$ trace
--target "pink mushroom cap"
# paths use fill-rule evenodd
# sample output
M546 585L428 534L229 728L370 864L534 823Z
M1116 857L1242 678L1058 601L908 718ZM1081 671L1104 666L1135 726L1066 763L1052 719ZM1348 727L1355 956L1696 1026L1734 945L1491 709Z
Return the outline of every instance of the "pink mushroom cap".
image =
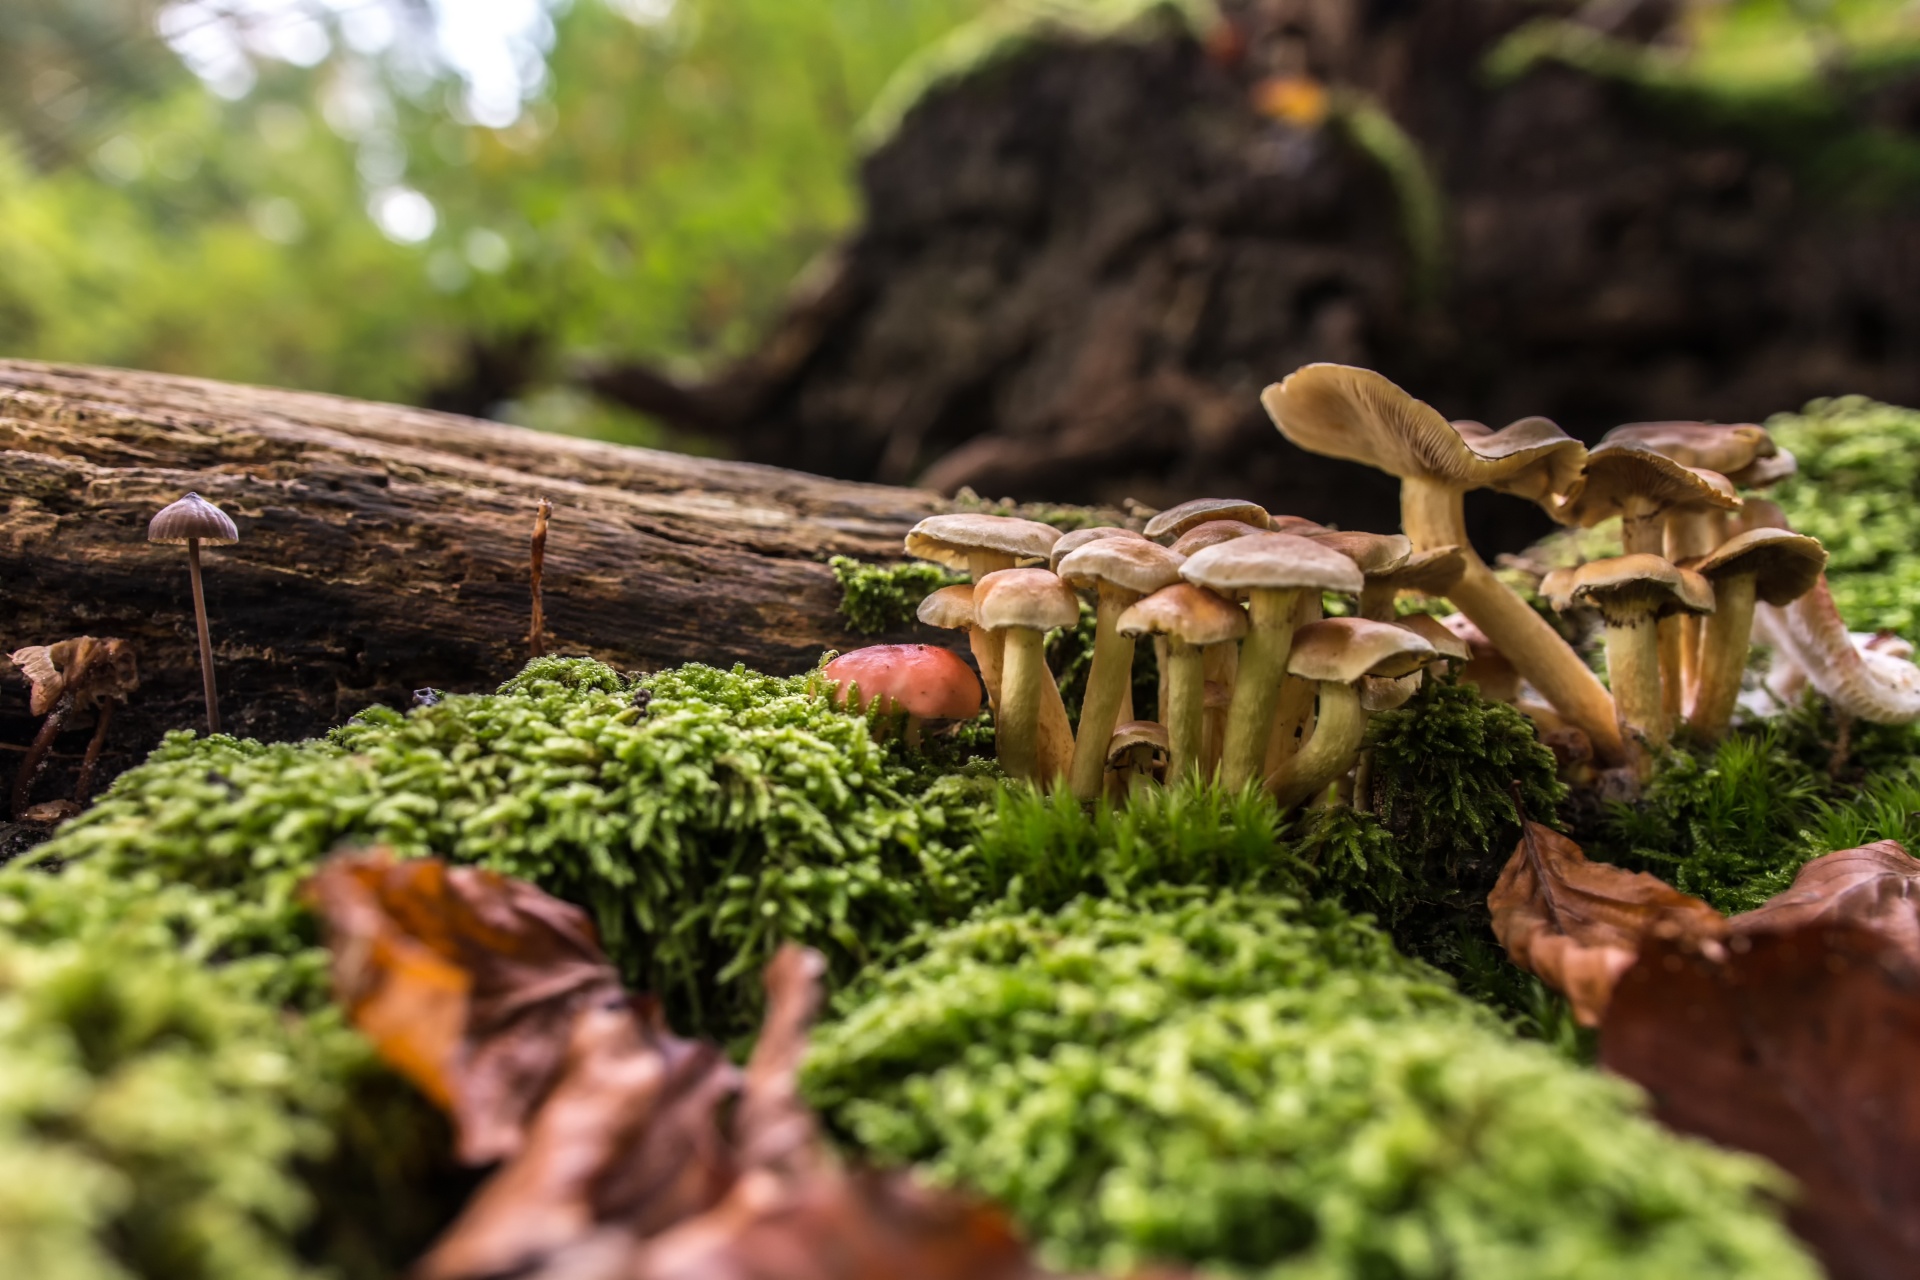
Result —
M876 698L884 698L883 710L903 711L918 719L968 719L978 714L981 703L981 685L971 666L949 650L931 645L907 644L871 646L838 656L826 666L822 674L842 696L855 685L861 712Z

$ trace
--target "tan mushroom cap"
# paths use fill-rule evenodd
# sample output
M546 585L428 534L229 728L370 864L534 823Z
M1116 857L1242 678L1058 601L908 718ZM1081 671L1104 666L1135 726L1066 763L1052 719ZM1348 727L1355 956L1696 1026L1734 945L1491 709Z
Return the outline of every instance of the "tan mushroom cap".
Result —
M1724 575L1754 573L1757 600L1776 606L1784 605L1810 591L1819 580L1828 558L1825 548L1814 538L1779 529L1759 528L1738 534L1708 555L1686 566L1711 580Z
M1405 562L1387 571L1369 575L1369 579L1380 585L1389 585L1397 591L1415 591L1430 595L1443 594L1457 583L1465 569L1465 558L1460 546L1445 546L1412 553Z
M1432 646L1437 657L1455 660L1464 663L1473 657L1473 647L1438 618L1425 614L1413 614L1399 619L1394 623L1419 635Z
M1185 558L1158 544L1145 540L1109 538L1091 541L1061 559L1056 572L1072 586L1091 590L1103 582L1138 595L1146 595L1179 581L1179 570Z
M1136 637L1144 635L1165 635L1191 645L1201 647L1238 639L1245 635L1249 626L1246 613L1238 606L1214 593L1187 583L1175 583L1141 599L1121 614L1117 625L1121 634Z
M193 491L164 508L151 519L148 531L148 542L166 544L183 544L196 539L208 545L228 545L237 543L239 536L235 522L219 508Z
M1399 677L1410 674L1438 656L1429 640L1398 624L1351 618L1332 618L1309 623L1296 631L1288 664L1288 674L1307 680L1348 684L1367 676Z
M1015 568L986 574L975 587L973 602L976 625L990 631L1019 628L1044 631L1076 624L1079 617L1079 601L1071 587L1061 578L1042 568Z
M1360 568L1339 551L1308 538L1292 534L1264 533L1227 541L1193 554L1179 569L1184 579L1228 596L1255 590L1279 590L1299 588L1357 594L1365 584Z
M1120 526L1099 526L1065 532L1055 541L1048 554L1048 567L1057 573L1060 561L1068 554L1092 542L1112 538L1145 541L1144 535Z
M1679 567L1657 555L1640 553L1592 561L1571 569L1556 569L1542 580L1541 593L1556 610L1563 611L1576 605L1589 605L1600 610L1609 620L1644 611L1658 617L1677 612L1710 613L1715 608L1712 586L1700 573Z
M1359 462L1406 479L1432 479L1466 489L1492 488L1539 500L1574 487L1586 448L1542 417L1525 419L1499 431L1465 434L1432 408L1373 371L1335 364L1310 364L1262 392L1262 403L1284 437L1310 452Z
M1617 443L1598 446L1589 455L1580 483L1553 514L1563 523L1589 527L1611 517L1625 514L1636 501L1650 502L1657 507L1734 510L1742 506L1731 482L1720 473L1688 467L1640 445Z
M1171 543L1169 549L1183 556L1189 556L1208 547L1237 538L1263 532L1261 528L1236 520L1211 520L1190 528ZM1297 530L1288 529L1282 531L1293 532ZM1316 530L1322 526L1312 525Z
M1122 754L1139 746L1150 746L1163 754L1171 749L1167 729L1157 722L1136 720L1119 723L1110 739L1107 758L1109 763L1115 763Z
M1271 519L1265 508L1255 502L1239 499L1201 498L1182 503L1152 517L1144 527L1145 536L1151 539L1172 540L1197 525L1215 520L1237 520L1263 530L1270 527Z
M938 589L923 600L917 609L917 618L921 623L941 629L965 629L974 626L974 588L967 584L959 584Z
M1779 449L1764 427L1753 424L1719 424L1677 421L1626 424L1607 433L1600 445L1627 444L1656 452L1684 466L1709 470L1732 478L1734 474L1778 454Z
M1789 451L1781 449L1771 456L1760 458L1747 467L1727 474L1728 480L1739 488L1752 489L1767 488L1796 474L1798 469L1796 457Z
M1050 525L1018 518L972 513L951 513L926 517L911 529L905 539L905 554L962 571L968 570L968 553L984 551L1014 556L1018 560L1045 560L1061 532Z
M1349 557L1369 580L1403 566L1411 556L1413 549L1411 540L1402 534L1386 535L1361 532L1327 531L1320 533L1306 533L1299 535L1308 537L1322 546L1329 547Z

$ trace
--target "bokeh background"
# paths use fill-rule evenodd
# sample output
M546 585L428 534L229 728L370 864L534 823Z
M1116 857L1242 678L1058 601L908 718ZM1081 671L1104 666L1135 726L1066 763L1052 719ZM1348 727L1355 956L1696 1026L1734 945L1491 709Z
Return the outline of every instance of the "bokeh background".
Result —
M0 355L154 369L426 405L561 432L1026 500L1164 502L1227 490L1321 519L1390 526L1390 487L1288 449L1257 410L1258 388L1313 358L1374 365L1452 415L1496 422L1541 412L1588 439L1625 420L1756 420L1840 393L1920 404L1920 9L1900 0L439 0L0 0ZM1529 514L1476 511L1477 533L1496 547L1525 541Z

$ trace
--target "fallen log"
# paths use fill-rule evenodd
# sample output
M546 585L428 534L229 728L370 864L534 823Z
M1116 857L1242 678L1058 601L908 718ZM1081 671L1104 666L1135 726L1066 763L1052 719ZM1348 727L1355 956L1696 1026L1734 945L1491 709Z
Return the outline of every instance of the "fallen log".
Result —
M846 631L828 557L896 558L907 527L948 504L929 492L827 480L779 469L609 445L409 408L143 373L0 361L0 654L81 634L129 639L137 651L142 687L117 715L97 776L109 779L145 754L168 729L205 727L184 549L147 543L149 517L191 489L222 507L240 527L239 544L205 551L205 580L226 731L275 741L311 736L373 703L407 706L416 688L490 689L528 660L530 536L539 499L553 502L544 571L549 653L589 654L623 669L649 669L693 659L778 672L804 671L824 650L875 642ZM6 778L35 731L21 674L8 668L0 677L0 771ZM93 725L77 715L59 740L35 798L64 796Z

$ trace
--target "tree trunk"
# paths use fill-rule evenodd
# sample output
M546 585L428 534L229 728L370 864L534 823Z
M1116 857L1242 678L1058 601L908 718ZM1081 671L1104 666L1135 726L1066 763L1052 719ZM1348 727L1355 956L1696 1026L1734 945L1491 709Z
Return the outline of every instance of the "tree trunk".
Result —
M831 481L776 469L607 445L419 410L157 375L0 361L0 653L82 634L128 638L136 646L143 686L116 716L98 773L104 781L136 761L170 728L205 729L185 548L146 542L148 518L191 489L225 509L241 530L238 545L204 549L206 586L226 730L278 741L316 734L372 703L407 706L413 689L486 690L512 674L528 659L530 534L538 499L554 503L544 568L549 653L593 655L623 669L646 669L691 660L797 673L826 650L874 642L846 631L828 557L897 558L906 528L947 504L926 492ZM0 759L16 761L35 731L21 675L0 661ZM34 799L66 796L93 725L91 713L71 717Z

